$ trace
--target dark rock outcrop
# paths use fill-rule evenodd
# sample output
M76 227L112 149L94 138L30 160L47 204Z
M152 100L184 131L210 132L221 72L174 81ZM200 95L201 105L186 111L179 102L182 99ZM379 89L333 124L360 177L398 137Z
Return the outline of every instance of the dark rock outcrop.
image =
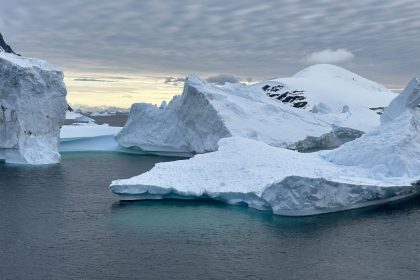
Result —
M9 45L4 41L3 37L0 32L0 52L4 51L4 52L18 55L20 54L15 53Z

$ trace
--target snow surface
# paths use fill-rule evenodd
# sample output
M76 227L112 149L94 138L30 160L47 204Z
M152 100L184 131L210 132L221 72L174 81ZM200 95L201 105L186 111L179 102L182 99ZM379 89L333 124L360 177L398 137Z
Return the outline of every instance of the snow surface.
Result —
M381 203L417 194L420 190L420 111L414 108L418 96L419 80L414 80L401 95L397 97L388 110L394 113L395 107L400 109L400 115L386 121L373 131L332 151L306 154L270 146L263 142L239 137L220 139L218 151L196 156L188 160L157 164L151 171L129 179L113 181L110 187L113 192L120 195L122 199L153 199L180 198L184 199L209 198L233 204L246 204L257 209L268 210L281 215L309 215L343 210Z
M0 158L9 163L26 164L48 164L60 162L60 156L58 152L59 136L59 129L64 122L67 103L65 98L67 93L63 80L63 73L55 67L42 60L26 58L12 54L1 52L0 59Z
M278 79L252 85L232 84L228 83L222 86L208 83L193 75L186 79L183 94L175 97L167 106L156 106L149 104L134 104L131 109L128 121L116 138L120 145L127 148L135 148L151 152L158 151L203 153L217 150L219 139L236 136L262 141L275 147L287 147L310 136L320 137L330 132L337 127L346 127L361 131L368 131L379 124L379 115L369 108L386 107L395 95L384 87L339 67L330 65L316 65L303 70L291 78ZM300 104L305 106L296 108Z

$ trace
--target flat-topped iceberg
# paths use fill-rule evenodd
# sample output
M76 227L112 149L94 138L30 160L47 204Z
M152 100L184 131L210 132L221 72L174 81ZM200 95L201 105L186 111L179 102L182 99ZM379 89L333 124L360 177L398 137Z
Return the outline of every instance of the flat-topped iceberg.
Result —
M208 83L195 76L191 76L186 79L183 94L175 97L167 106L163 105L159 107L149 104L134 104L131 109L128 121L116 138L120 146L154 152L178 152L203 153L217 150L219 139L236 136L262 141L272 146L293 148L297 145L312 150L334 148L349 140L353 140L379 124L379 115L376 108L385 108L396 95L380 85L339 67L331 65L316 65L303 70L291 78L278 79L252 85L234 84L219 85Z
M381 125L371 132L330 152L321 152L306 154L271 146L263 142L239 137L220 139L218 151L196 156L188 160L157 164L151 171L130 179L113 181L110 187L113 192L120 195L121 199L162 199L171 198L184 199L207 198L218 200L233 204L246 204L257 209L268 210L281 215L310 215L349 209L382 203L415 195L420 191L420 114L418 107L420 81L415 78L402 94L397 97L385 112Z
M55 67L42 60L21 57L11 53L0 52L0 159L10 163L29 164L48 164L60 162L60 155L58 151L60 128L64 123L67 106L66 97L66 90L63 80L63 73Z

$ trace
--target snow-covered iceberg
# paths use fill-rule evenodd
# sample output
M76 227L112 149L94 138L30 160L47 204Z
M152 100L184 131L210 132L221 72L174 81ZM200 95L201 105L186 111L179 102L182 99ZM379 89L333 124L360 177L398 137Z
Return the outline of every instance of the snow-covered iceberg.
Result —
M278 79L252 85L234 84L217 85L208 83L193 75L186 79L183 94L175 97L168 105L159 107L149 104L134 104L131 109L128 121L116 138L120 146L154 152L158 151L201 153L217 150L219 139L236 136L262 141L276 147L295 147L298 141L306 141L299 144L310 149L323 149L334 148L344 142L359 137L362 133L371 129L379 124L378 108L385 108L396 95L378 84L339 67L331 65L315 65L304 70L289 78ZM326 145L321 147L315 145Z
M351 142L345 144L333 151L312 153L301 153L268 145L264 142L238 137L220 139L218 151L196 156L188 160L157 164L151 171L129 179L113 181L110 188L123 199L163 199L170 198L185 199L208 198L222 201L233 204L246 204L257 209L268 210L281 215L310 215L338 211L382 203L415 195L420 191L420 113L418 108L420 81L415 78L402 94L397 97L385 111L381 125L374 130Z
M63 74L60 70L44 61L31 58L26 58L0 50L0 159L10 163L31 164L49 164L61 161L58 151L60 128L64 123L67 106L66 97L66 90L63 80Z

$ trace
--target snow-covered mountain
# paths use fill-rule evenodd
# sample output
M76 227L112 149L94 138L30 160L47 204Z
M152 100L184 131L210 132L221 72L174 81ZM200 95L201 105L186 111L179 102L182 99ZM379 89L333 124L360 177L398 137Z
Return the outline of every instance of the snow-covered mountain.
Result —
M149 152L202 153L217 150L218 142L221 138L236 136L262 141L272 146L287 147L304 150L312 150L334 148L349 140L353 140L379 124L379 114L372 108L385 108L394 97L394 93L384 87L337 66L323 64L306 68L292 77L272 80L252 85L234 84L217 85L208 83L195 76L190 76L186 80L182 96L177 96L166 106L159 107L149 104L133 104L129 118L125 126L116 138L120 145L127 148L134 148Z
M64 123L67 106L66 99L66 90L63 80L63 74L60 70L44 61L31 58L26 58L5 52L0 52L0 158L11 163L36 164L47 164L60 162L60 157L58 150L60 128Z
M1 33L0 34L0 52L4 52L14 54L16 54L9 45L5 42Z
M363 107L372 110L376 108L386 106L395 95L389 90L383 86L342 68L337 66L326 64L318 64L307 68L297 73L293 77L287 78L282 78L257 84L254 86L263 88L267 95L293 107L298 108L302 108L315 113L319 113L323 114L346 110L345 106L350 108Z
M124 199L172 199L176 198L187 199L208 198L232 204L245 204L261 210L267 210L279 215L311 215L361 207L383 203L415 195L420 192L420 110L417 106L420 102L420 79L414 79L404 91L393 100L382 116L380 125L356 140L349 142L334 150L315 153L303 153L270 146L265 143L241 137L232 137L219 140L219 151L195 156L191 159L158 164L150 171L130 179L113 181L110 189Z

